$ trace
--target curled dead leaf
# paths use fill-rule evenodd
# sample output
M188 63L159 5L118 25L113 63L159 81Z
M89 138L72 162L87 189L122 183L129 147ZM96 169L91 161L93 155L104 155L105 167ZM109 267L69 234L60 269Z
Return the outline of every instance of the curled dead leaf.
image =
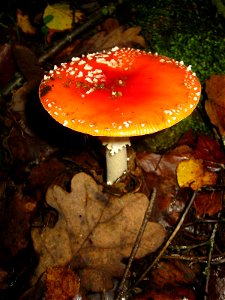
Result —
M122 262L122 258L129 257L148 205L148 198L142 193L128 194L120 198L103 193L101 189L91 177L83 173L79 173L73 177L71 184L71 192L69 193L58 186L49 187L46 197L48 204L57 210L59 214L58 221L54 228L47 228L42 229L34 228L32 231L32 236L35 249L40 255L40 261L34 281L49 267L59 265L63 266L69 263L78 270L82 286L88 290L99 291L110 289L113 285L112 281L113 277L122 275L125 267ZM144 233L136 258L142 257L156 250L162 243L166 233L160 224L153 222L149 222Z

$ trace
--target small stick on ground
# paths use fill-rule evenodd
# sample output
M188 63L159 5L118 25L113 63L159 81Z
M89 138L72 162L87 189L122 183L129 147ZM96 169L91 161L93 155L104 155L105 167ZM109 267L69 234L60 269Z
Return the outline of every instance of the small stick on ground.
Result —
M126 280L129 274L130 269L133 261L135 257L137 252L144 233L146 227L149 221L151 213L156 196L156 190L157 189L153 188L149 203L145 213L145 215L139 231L135 242L127 265L121 282L119 286L117 291L118 293L116 300L118 300L122 299L125 292L126 292L126 288L125 286Z
M209 284L211 269L211 264L213 252L214 248L215 236L218 229L218 224L217 222L214 226L210 239L210 245L208 257L207 265L205 269L206 280L205 287L205 293L204 300L207 300L208 298L208 294Z
M58 41L56 43L49 51L40 56L38 62L41 64L45 63L46 61L54 56L58 53L70 43L79 35L98 24L103 18L104 17L102 13L102 7L98 9L88 17L84 24L81 25L65 36L65 37ZM22 74L18 73L17 75L12 82L9 83L9 85L5 87L3 91L1 91L1 96L7 96L11 93L13 89L17 88L23 84L26 79ZM115 2L113 2L114 7L120 4L126 0L119 0Z
M179 230L183 223L185 218L195 199L198 192L199 191L194 191L189 203L185 209L180 220L179 221L171 235L157 256L149 266L141 275L134 285L124 293L124 296L128 294L143 280L152 268L164 254L166 250L169 246Z

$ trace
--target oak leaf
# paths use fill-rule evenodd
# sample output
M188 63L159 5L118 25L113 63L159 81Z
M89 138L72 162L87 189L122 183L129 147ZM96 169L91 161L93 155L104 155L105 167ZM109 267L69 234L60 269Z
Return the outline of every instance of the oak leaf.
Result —
M113 287L112 277L123 275L125 266L121 259L129 257L144 216L148 203L148 199L144 194L138 193L128 194L120 198L102 192L102 187L98 185L91 177L83 173L79 173L72 178L71 185L71 192L69 193L58 186L53 186L49 188L46 196L47 203L58 211L59 215L58 220L54 228L46 228L42 229L34 228L32 232L33 243L36 250L40 256L40 261L36 271L36 280L48 267L57 266L63 266L70 264L73 268L78 270L81 281L81 285L88 290L95 291L107 290ZM162 243L166 233L160 224L153 222L149 222L147 226L137 253L136 258L142 257L156 250Z

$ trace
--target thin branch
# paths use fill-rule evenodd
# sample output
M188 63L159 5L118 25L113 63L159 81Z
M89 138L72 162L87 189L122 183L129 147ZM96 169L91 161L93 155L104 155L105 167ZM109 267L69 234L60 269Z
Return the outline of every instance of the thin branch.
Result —
M204 264L208 263L208 257L206 256L192 256L176 254L172 254L168 255L167 254L163 255L163 258L168 259L173 259L187 261L194 263L204 263ZM221 254L212 256L211 263L211 265L215 265L224 264L225 262L225 253L223 254Z
M117 293L118 291L118 297L117 295L116 300L118 300L122 299L123 296L126 291L125 290L125 286L126 280L129 274L130 269L133 261L135 257L142 239L144 232L149 221L151 213L156 196L156 190L157 189L153 188L150 200L147 208L145 214L144 218L134 244L134 246L133 248L127 265L121 282L118 288Z
M44 63L49 59L54 56L64 48L70 43L79 35L86 31L90 28L92 28L100 22L103 17L102 11L102 7L101 7L89 16L85 23L79 26L70 33L60 40L56 42L54 46L47 52L40 56L39 60L38 60L40 64ZM13 89L17 88L22 85L22 83L27 80L19 73L15 79L7 86L5 87L3 91L1 91L1 96L6 96L10 94ZM115 2L113 2L114 7L115 6L119 5L123 1L125 2L127 0L118 0Z
M96 11L96 12L89 16L88 20L85 21L85 23L78 27L70 33L68 34L62 39L55 44L48 52L44 54L39 58L39 62L42 63L46 62L47 60L55 55L67 45L73 41L75 37L82 33L89 28L92 27L100 21L102 17L101 8Z
M159 260L163 255L169 246L179 230L183 223L185 218L195 199L198 192L199 191L194 191L189 203L185 209L180 220L179 221L176 227L167 241L157 256L149 266L141 275L134 285L129 289L127 290L126 295L134 289L146 276L152 268Z
M69 34L64 37L61 41L57 41L57 43L52 47L50 51L45 54L44 54L39 58L39 62L42 63L49 59L50 58L55 55L69 43L71 43L74 39L76 37L85 31L89 28L93 27L95 25L103 18L102 7L98 8L95 12L91 14L85 22L85 23L78 27ZM114 1L110 4L107 4L110 6L111 4L115 7L123 2L127 1L125 0L116 0L118 1Z
M205 291L204 300L207 300L208 296L209 283L211 270L211 264L213 252L214 248L215 238L216 233L218 229L218 224L217 222L214 226L210 239L210 247L208 257L207 265L205 269L206 281L205 287Z

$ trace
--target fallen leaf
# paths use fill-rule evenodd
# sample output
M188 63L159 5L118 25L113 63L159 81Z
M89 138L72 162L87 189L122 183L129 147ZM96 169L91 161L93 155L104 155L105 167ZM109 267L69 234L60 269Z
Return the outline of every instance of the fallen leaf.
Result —
M203 160L199 159L194 159L192 158L188 160L180 162L177 168L177 177L178 183L181 188L187 187L191 187L193 190L197 190L204 186L208 185L212 185L216 184L217 179L218 175L214 172L209 171L205 166Z
M193 204L196 212L196 216L200 218L201 216L202 218L206 215L211 216L215 216L218 212L222 210L223 206L223 193L220 191L216 191L215 189L215 191L208 193L206 192L198 193Z
M107 19L102 25L102 30L98 32L87 41L85 42L85 46L88 51L91 52L110 49L115 46L124 47L131 47L135 45L138 45L144 48L146 47L146 43L144 37L140 34L141 30L141 26L136 26L128 28L124 28L123 26L119 26L118 20Z
M209 282L208 299L217 300L222 300L224 299L225 291L225 272L223 264L221 265L219 265L215 268L214 266L211 270L210 275Z
M175 224L190 198L190 193L179 191L179 187L191 187L195 190L207 184L214 185L220 177L220 173L223 169L225 155L221 149L219 144L216 140L206 136L200 135L195 143L192 137L182 141L182 143L191 142L191 147L182 144L174 149L169 151L162 155L154 153L144 152L137 153L136 160L137 164L144 172L144 178L145 186L150 190L153 186L157 188L157 196L153 212L155 219L160 221L165 226L170 226ZM222 207L222 192L208 191L197 195L194 204L197 216L200 217L207 214L211 216L219 212Z
M45 286L46 290L45 295L45 300L64 300L75 299L76 296L78 296L80 286L80 282L79 278L70 268L66 267L51 267L53 268L48 268L45 277Z
M157 196L153 210L154 217L166 226L174 225L182 212L189 198L183 195L181 198L177 196L178 186L176 176L176 170L178 165L181 161L189 159L193 150L187 146L180 146L170 151L169 151L163 155L159 154L145 152L137 153L136 159L138 167L141 167L144 172L144 178L145 184L150 191L153 186L157 189Z
M20 71L24 76L26 80L30 82L35 82L37 86L40 82L40 81L44 75L44 72L42 66L41 66L37 57L35 53L29 48L25 46L21 45L15 45L13 49L13 53L15 61Z
M224 114L225 108L225 75L212 75L206 82L206 91L208 98L205 103L205 105L206 111L211 121L214 125L218 127L220 133L224 138L225 134L225 112Z
M49 159L44 161L32 168L31 172L28 178L28 185L31 189L35 190L39 189L40 190L44 189L50 185L59 175L65 173L66 167L64 164L55 158L51 158Z
M194 290L190 288L182 287L173 287L169 288L169 286L167 289L163 290L153 290L145 294L146 295L136 297L135 300L180 300L186 299L189 300L194 300L198 299L196 298Z
M8 198L8 202L5 206L0 208L4 211L4 215L1 214L1 228L0 235L1 245L0 254L1 260L7 261L7 259L16 256L19 252L23 250L27 247L29 242L30 230L32 219L36 210L37 203L35 199L29 196L24 195L22 190L22 186L17 186L17 190L13 196Z
M193 268L191 269L188 263L183 262L178 260L174 260L170 261L162 261L158 264L157 268L153 270L151 274L153 278L154 286L160 289L164 288L166 286L170 286L168 285L175 286L181 284L192 284L195 282L196 278L196 270Z
M0 87L1 89L6 86L13 77L15 70L15 66L12 53L12 45L8 44L3 44L5 45L0 45Z
M17 115L19 115L19 119L20 125L24 132L25 132L29 135L34 135L27 121L27 113L26 109L27 103L27 95L32 91L37 88L40 82L44 75L44 71L41 67L35 54L32 50L27 47L20 45L14 45L13 51L14 59L20 71L24 76L26 80L24 84L13 93L12 99L10 103L10 107L11 111L16 112Z
M11 157L14 161L14 163L20 164L25 162L27 163L36 161L36 163L41 160L45 157L49 155L49 153L53 152L53 149L47 144L43 141L37 139L37 137L33 137L28 135L24 132L20 132L22 131L17 127L13 127L11 131L9 136L5 138L4 143L5 148L9 151Z
M131 27L125 30L124 31L122 34L122 38L126 44L127 45L131 45L131 44L135 45L136 44L142 46L144 48L146 47L146 43L143 37L143 36L140 35L141 27L139 26L133 26L135 27Z
M218 141L210 137L202 135L201 134L198 138L197 143L194 150L193 155L195 159L203 159L205 163L208 167L212 167L217 168L219 169L221 164L225 164L225 154Z
M29 17L28 15L24 15L22 11L19 9L17 9L17 24L20 29L25 33L27 34L31 34L31 35L36 33L36 29L32 26L30 22Z
M128 194L120 198L106 194L101 191L102 187L97 185L95 181L89 176L83 173L79 173L73 177L71 184L71 192L69 193L58 186L49 187L46 198L47 203L58 211L59 215L59 219L54 228L32 229L32 235L34 247L40 257L40 261L36 271L36 275L34 281L49 267L56 266L64 266L69 263L73 268L77 269L81 280L81 285L88 290L95 291L100 291L107 290L113 287L112 278L123 274L125 265L122 261L123 258L129 257L144 216L148 203L148 198L142 193ZM142 257L156 250L163 242L166 233L160 224L153 222L149 222L144 233L136 258Z
M52 30L61 31L67 30L72 28L73 14L69 4L63 3L54 3L56 4L49 5L45 8L43 16L44 24L45 22L46 27ZM75 13L75 23L77 23L82 20L84 16L82 12L80 10L76 10Z

